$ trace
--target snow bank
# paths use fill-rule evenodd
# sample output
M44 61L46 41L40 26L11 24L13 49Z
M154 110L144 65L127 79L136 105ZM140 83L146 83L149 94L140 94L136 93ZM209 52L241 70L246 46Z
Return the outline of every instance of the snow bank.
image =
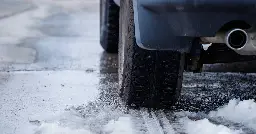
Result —
M217 111L213 111L208 114L212 117L222 117L226 119L230 120L234 122L242 123L242 124L246 125L246 126L256 130L256 102L255 104L254 100L247 100L241 101L237 100L233 99L235 100L230 100L228 104L225 106L221 108L220 107Z
M186 133L191 134L239 134L242 132L237 130L232 130L225 126L221 125L217 125L213 124L207 119L200 120L196 121L193 121L187 118L184 118L180 120L183 122L186 132Z

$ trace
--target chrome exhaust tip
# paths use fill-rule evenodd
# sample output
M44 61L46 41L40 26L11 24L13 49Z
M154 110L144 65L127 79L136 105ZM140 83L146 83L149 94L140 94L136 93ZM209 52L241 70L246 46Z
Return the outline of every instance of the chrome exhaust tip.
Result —
M232 30L227 33L226 40L226 44L233 49L240 49L244 47L248 41L248 36L247 32L241 29L234 29Z
M236 28L226 32L221 32L217 33L215 37L201 37L201 42L204 44L209 43L213 43L214 46L214 43L225 43L229 48L233 50L237 53L241 55L256 55L256 32L249 32L249 33L244 30L239 28Z

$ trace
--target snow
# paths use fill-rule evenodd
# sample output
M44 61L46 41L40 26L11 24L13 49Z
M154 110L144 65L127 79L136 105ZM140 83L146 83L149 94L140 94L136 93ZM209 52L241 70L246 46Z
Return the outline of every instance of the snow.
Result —
M85 125L86 119L82 117L78 114L75 112L71 110L63 113L59 115L50 117L50 116L41 123L40 121L39 126L34 129L35 134L36 133L43 134L90 134L95 134L95 132L90 131L89 127ZM125 115L120 117L116 120L111 120L103 127L102 132L102 133L107 134L134 134L133 130L132 125L131 117L129 115Z
M132 127L132 123L130 117L119 117L119 119L117 120L118 121L112 120L105 126L104 130L106 133L113 134L134 134Z
M1 31L0 32L0 44L2 48L2 45L13 45L18 43L23 39L29 37L39 37L43 35L37 30L33 30L33 28L32 27L37 25L37 21L38 19L42 19L46 17L48 15L47 8L43 6L41 6L36 9L28 11L25 12L11 17L10 18L1 20L0 27Z
M23 134L23 133L30 134L31 130L29 121L40 120L38 121L44 120L49 116L56 115L60 115L60 113L68 107L73 106L79 106L87 103L97 98L99 93L98 86L99 80L97 74L91 73L88 74L83 71L64 71L35 71L23 72L23 71L7 73L0 73L0 79L9 79L5 84L0 85L1 90L0 91L1 96L0 101L0 111L1 109L0 118L5 120L0 121L0 129L3 133L9 130L14 130L15 127L15 132ZM81 125L81 122L75 121ZM70 119L75 118L73 117L69 117ZM53 119L57 121L58 118ZM12 126L15 124L16 126Z
M187 111L186 111L175 113L177 116L182 117L180 120L181 124L183 124L185 129L188 134L236 134L240 134L245 133L241 130L234 130L233 128L222 125L215 124L207 119L209 118L216 119L219 117L232 122L244 125L249 128L252 129L256 130L256 104L254 100L245 100L241 101L238 99L233 99L229 101L230 102L222 107L221 107L214 111L211 111L208 115L209 117L195 121L188 118L189 116L198 114L199 113L195 113Z
M248 100L240 101L236 99L232 99L234 100L230 100L228 104L221 108L220 107L217 111L213 111L208 114L212 117L222 117L229 120L236 122L242 123L242 124L246 125L246 126L256 130L256 104L254 100Z
M40 130L36 130L40 132L40 134L91 134L91 132L87 130L83 129L78 129L76 130L66 127L59 126L58 124L54 123L44 123L46 124L42 124L38 129Z
M69 111L60 114L56 116L49 116L47 120L43 121L42 124L39 120L40 124L39 127L35 128L34 131L35 133L44 134L92 134L92 133L88 128L87 126L83 125L84 119L75 113L71 111Z
M133 134L138 132L153 133L159 131L170 134L176 133L177 129L175 125L170 118L163 114L159 117L159 111L152 111L149 115L148 111L144 111L145 115L124 114L122 110L109 106L93 105L89 110L85 108L91 102L96 102L101 92L99 88L100 84L103 80L99 77L100 55L102 50L98 42L99 29L98 12L98 1L94 0L77 0L73 1L65 0L58 1L54 0L26 0L33 2L38 8L1 20L0 27L0 62L25 63L24 68L30 71L21 71L18 65L14 65L14 72L0 72L0 78L2 83L0 86L0 120L0 133L9 134L95 134L99 131L104 134ZM230 121L244 125L252 129L256 130L256 103L252 100L246 100L242 101L233 99L226 105L214 111L212 111L204 118L193 120L187 117L193 114L198 114L186 111L182 114L175 112L171 114L181 115L178 120L182 125L177 125L183 132L190 134L240 134L244 131L229 126L212 122L209 118L216 118L220 117ZM76 37L51 37L37 29L42 25L56 27L60 25L67 28L69 33ZM60 19L47 21L46 24L42 24L46 18L59 11L70 15L63 21ZM23 40L28 38L40 38L40 40L28 47L29 45L25 47L21 45ZM187 88L202 87L204 84L183 84ZM223 85L220 83L207 84L211 88L218 88ZM65 110L69 106L74 107L83 107L78 110ZM57 30L54 32L61 32L61 35L66 34L64 28L62 32ZM43 70L47 65L54 69ZM86 72L85 68L93 71L90 73ZM109 84L107 89L112 87ZM86 9L86 13L81 11ZM34 48L39 48L37 52ZM161 130L163 125L165 130ZM68 22L68 25L63 24ZM59 47L61 43L62 47Z
M185 128L187 133L190 134L239 134L242 132L237 130L232 130L225 126L221 125L217 125L210 123L208 119L206 119L195 121L190 120L186 118L185 119L181 119L185 122Z

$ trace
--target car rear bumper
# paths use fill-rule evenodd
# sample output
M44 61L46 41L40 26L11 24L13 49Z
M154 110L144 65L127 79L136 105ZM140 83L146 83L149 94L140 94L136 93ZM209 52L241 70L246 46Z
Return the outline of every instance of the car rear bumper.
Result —
M135 31L136 39L138 45L143 48L151 50L175 50L187 52L189 51L192 45L192 42L195 37L208 37L215 36L216 32L220 30L224 25L232 21L237 21L237 20L245 22L253 27L255 26L256 22L256 4L255 0L197 0L134 0Z

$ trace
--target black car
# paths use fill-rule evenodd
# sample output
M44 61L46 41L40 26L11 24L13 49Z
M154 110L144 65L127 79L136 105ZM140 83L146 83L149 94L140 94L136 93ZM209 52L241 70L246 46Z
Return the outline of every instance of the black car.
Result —
M101 44L105 51L112 53L118 53L119 57L119 78L121 95L126 104L130 106L158 108L166 108L176 103L180 95L182 84L183 71L201 72L203 64L223 63L254 60L256 53L255 29L256 19L256 0L120 0L120 7L112 0L101 0L100 24L101 34ZM203 48L205 44L210 44L207 50Z

